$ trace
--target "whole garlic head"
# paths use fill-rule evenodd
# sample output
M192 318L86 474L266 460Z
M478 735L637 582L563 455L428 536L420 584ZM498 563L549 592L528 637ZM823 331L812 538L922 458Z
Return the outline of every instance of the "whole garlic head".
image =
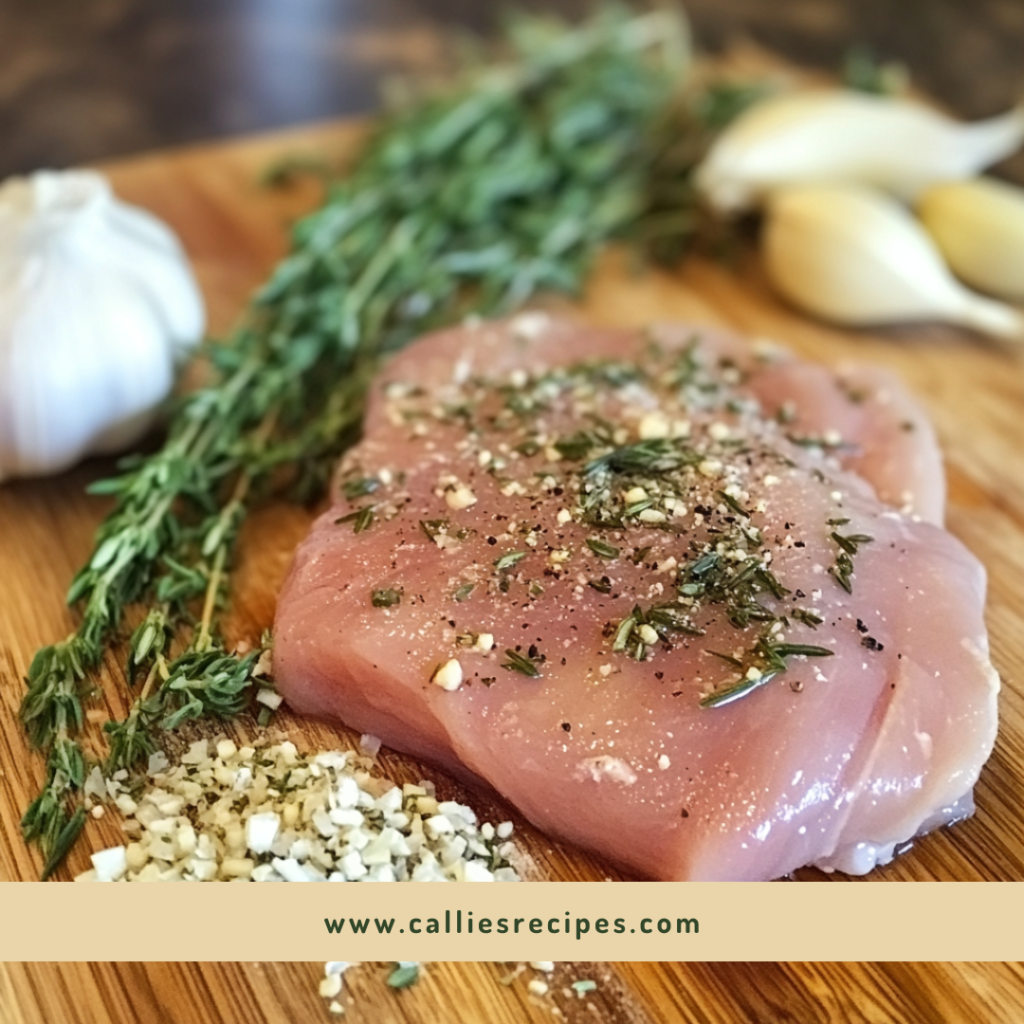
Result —
M39 172L27 178L13 178L0 185L0 478L48 474L67 468L87 454L114 451L135 441L145 432L173 385L176 365L203 334L205 318L201 296L181 246L169 228L151 214L117 200L104 176L89 171Z

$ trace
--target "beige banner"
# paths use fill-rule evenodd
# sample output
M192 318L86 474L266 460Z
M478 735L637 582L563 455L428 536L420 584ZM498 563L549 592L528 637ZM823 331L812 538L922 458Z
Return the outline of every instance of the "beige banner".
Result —
M874 884L598 883L303 885L167 885L0 883L0 960L351 960L933 960L1024 960L1024 883L921 883Z

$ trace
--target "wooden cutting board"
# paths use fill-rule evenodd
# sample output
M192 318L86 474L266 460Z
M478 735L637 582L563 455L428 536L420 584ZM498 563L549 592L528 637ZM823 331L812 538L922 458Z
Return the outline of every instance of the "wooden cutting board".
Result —
M1024 803L1024 449L1024 361L1020 353L998 348L963 334L932 327L865 333L844 332L811 322L785 307L767 289L755 252L744 252L732 268L693 260L675 272L635 274L613 253L602 263L577 311L596 322L634 325L657 319L683 319L730 326L746 334L780 339L802 354L830 363L853 359L886 365L900 374L928 407L941 434L950 476L949 528L985 561L990 573L989 621L995 664L1004 678L999 742L978 786L976 818L923 839L896 863L869 876L870 880L1024 880L1024 834L1019 809ZM285 152L320 152L339 159L352 150L361 133L356 126L331 125L280 135L146 156L106 167L119 194L164 218L178 231L198 270L214 334L226 331L248 295L285 251L287 223L316 202L317 188L309 183L278 193L258 185L260 171ZM42 759L28 748L16 716L25 672L35 649L70 633L76 619L62 602L69 580L91 551L91 537L109 504L83 494L86 483L111 471L110 462L95 461L55 479L6 483L0 494L0 880L38 878L39 857L21 842L18 819L42 777ZM752 1007L786 1006L802 1020L809 989L826 998L834 984L851 996L870 987L866 974L801 974L802 969L718 967L638 965L609 969L627 1004L647 1007L675 1005L673 1020L727 1020L739 985ZM256 514L245 528L227 630L229 639L254 639L272 621L276 589L313 515L301 509L277 504ZM382 770L396 780L436 779L443 796L469 801L490 820L515 819L524 875L535 880L595 880L622 876L580 851L549 841L494 798L473 794L403 756L382 753ZM176 970L198 989L238 986L267 1008L264 1020L286 1020L291 997L276 997L290 968L238 969L148 969L146 985L176 990ZM484 967L467 965L439 970L437 985L452 983L439 1003L447 1015L387 1017L396 1020L530 1020L523 1003L462 1002L457 996ZM144 1019L231 1020L228 1008L190 1018L152 1015L127 991L140 976L97 971L74 976L120 1021L112 1006L137 1006ZM103 720L126 713L125 684L118 659L109 659L90 716L93 741ZM58 877L67 879L86 869L90 852L122 841L113 813L92 822ZM284 715L279 723L312 748L351 744L355 737L336 727ZM33 1014L46 984L31 971L7 977L27 1001L22 1020L77 1018ZM866 1001L855 1019L936 1020L935 1014L872 1010ZM878 1000L897 997L901 984L889 980ZM610 1007L598 1019L630 1019ZM801 878L824 879L817 871L802 871ZM981 981L962 987L989 991ZM236 725L242 736L252 723Z
M542 976L528 968L506 985L515 964L429 963L416 986L399 992L386 988L387 966L367 963L346 973L345 1015L333 1016L316 992L323 965L303 963L88 963L0 964L0 1024L288 1024L339 1021L349 1024L714 1024L978 1024L1018 1024L1024 1004L1024 968L1018 963L889 963L559 964L549 978L550 990L544 997L529 993L528 982ZM596 991L580 1000L569 986L582 977L597 981Z

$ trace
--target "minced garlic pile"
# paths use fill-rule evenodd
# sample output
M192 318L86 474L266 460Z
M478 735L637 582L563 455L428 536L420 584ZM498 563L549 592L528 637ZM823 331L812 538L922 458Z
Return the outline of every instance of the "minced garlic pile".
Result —
M151 756L147 779L133 784L123 771L106 780L97 767L88 778L84 791L96 814L108 800L122 812L131 842L93 854L93 867L75 880L87 881L519 881L518 873L510 865L512 823L477 825L475 812L461 804L436 800L431 782L401 786L370 774L373 758L350 752L330 751L304 758L290 741L263 747L239 747L228 738L214 744L205 739L194 743L173 767L162 753ZM364 736L364 750L379 748L379 742Z

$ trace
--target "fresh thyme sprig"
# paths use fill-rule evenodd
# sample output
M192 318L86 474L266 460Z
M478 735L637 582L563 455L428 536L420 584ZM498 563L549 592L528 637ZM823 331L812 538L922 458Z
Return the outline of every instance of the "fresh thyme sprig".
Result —
M609 240L625 237L671 257L694 235L694 198L686 179L715 128L739 109L737 97L708 88L679 101L687 60L687 38L680 14L666 11L637 16L611 5L576 30L549 18L520 18L510 30L511 62L480 69L447 93L426 97L382 120L348 178L331 186L324 206L294 227L292 247L226 343L205 347L211 382L181 400L160 450L122 462L122 475L92 488L117 500L97 534L95 553L73 582L67 600L82 607L80 626L69 638L38 653L29 671L21 715L33 744L47 753L46 784L23 818L25 839L39 843L49 872L66 852L85 819L74 803L87 767L76 737L83 724L82 697L131 605L152 609L132 646L133 669L147 664L147 680L126 721L108 725L112 765L133 764L154 745L153 732L205 714L234 715L254 682L255 652L239 659L227 652L212 619L226 596L235 541L249 507L283 483L300 500L320 495L337 455L358 437L367 388L382 358L424 331L473 311L487 316L513 308L542 289L573 293L580 287L598 249ZM369 529L373 512L354 517L354 529ZM189 607L202 599L203 615L197 627ZM167 653L172 635L183 647L175 659ZM683 216L669 223L669 205Z

